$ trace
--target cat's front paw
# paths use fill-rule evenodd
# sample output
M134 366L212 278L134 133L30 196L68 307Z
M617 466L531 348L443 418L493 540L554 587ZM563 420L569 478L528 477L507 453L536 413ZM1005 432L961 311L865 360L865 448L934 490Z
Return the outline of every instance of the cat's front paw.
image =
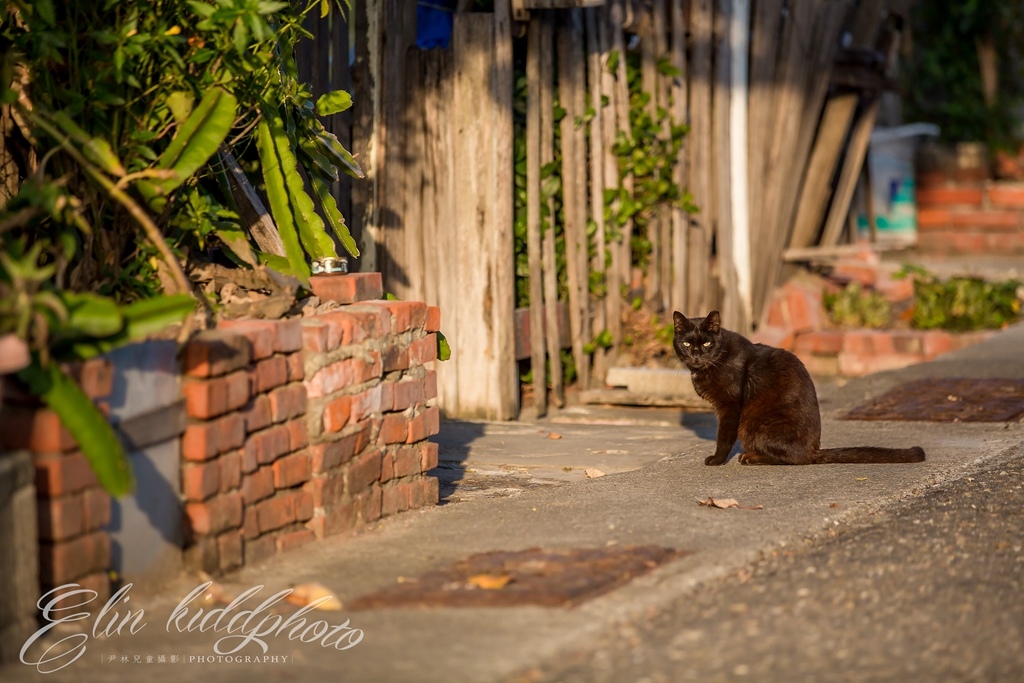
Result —
M705 460L705 465L710 466L720 466L725 464L728 458L727 457L718 457L717 455L708 456Z

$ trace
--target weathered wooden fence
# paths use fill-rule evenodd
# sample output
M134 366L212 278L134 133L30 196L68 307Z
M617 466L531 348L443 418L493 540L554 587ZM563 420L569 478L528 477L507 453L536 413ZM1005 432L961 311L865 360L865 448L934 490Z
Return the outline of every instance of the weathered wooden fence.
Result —
M518 413L514 302L513 40L526 41L526 212L532 368L543 368L547 359L556 402L561 398L558 336L554 332L556 299L565 299L573 357L582 387L601 381L622 340L623 291L637 281L632 245L634 220L619 221L608 191L634 187L615 152L617 137L631 134L626 54L636 54L650 112L668 111L662 134L669 137L673 122L690 127L672 170L672 182L688 191L699 210L690 214L677 202L647 208L642 230L650 248L641 277L645 299L666 312L680 310L695 316L720 307L727 328L750 332L782 272L785 248L837 243L857 176L876 104L863 90L829 89L842 29L851 26L854 43L872 46L887 3L883 0L610 0L601 7L532 11L527 24L512 24L508 0L495 0L493 12L456 12L450 48L418 50L414 6L401 0L369 0L356 3L352 145L369 177L353 185L350 219L364 253L358 268L383 272L386 291L442 307L444 331L454 346L453 360L439 368L440 401L447 415L511 419ZM559 211L541 190L542 172L558 151L561 157ZM534 371L534 399L542 413L547 399L544 372ZM556 241L564 241L564 266L556 258ZM552 114L554 101L565 113L557 124ZM591 344L597 337L610 338L611 346Z

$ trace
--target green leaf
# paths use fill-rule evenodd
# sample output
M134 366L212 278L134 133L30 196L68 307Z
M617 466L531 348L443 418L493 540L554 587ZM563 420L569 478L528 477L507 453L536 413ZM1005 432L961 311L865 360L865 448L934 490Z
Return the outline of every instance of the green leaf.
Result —
M283 243L291 272L305 279L309 278L310 272L300 241L288 193L288 189L275 141L275 134L284 135L283 123L277 109L268 107L257 127L257 148L260 158L260 163L271 212Z
M306 190L304 181L298 171L298 165L293 149L292 139L294 132L290 117L284 120L285 126L274 135L274 141L285 179L289 198L301 242L306 252L313 258L332 257L337 255L333 241L327 233L323 221L316 212L312 200Z
M213 15L216 10L216 8L208 4L194 0L189 0L188 4L196 14L198 16L203 19L207 19Z
M250 266L255 266L258 262L247 237L247 233L237 225L217 227L214 232L223 244L229 249L231 253Z
M68 319L63 329L55 330L60 336L71 337L108 337L119 332L124 325L124 319L118 305L111 299L90 293L64 292L62 296L68 312Z
M137 186L154 211L161 211L166 204L166 196L200 170L217 150L234 124L237 101L235 97L221 88L215 87L208 91L199 104L190 114L159 159L156 165L157 169L169 169L174 171L174 178L139 182Z
M191 93L184 91L175 91L168 96L166 102L176 122L179 126L183 125L193 110L194 101L194 97Z
M343 90L337 90L324 94L317 100L316 107L317 113L322 116L327 116L346 111L353 105L351 94Z
M327 221L344 248L352 257L357 258L360 253L358 247L349 230L342 215L338 209L336 202L326 182L315 176L311 176L311 182Z
M131 469L122 446L113 429L104 416L74 381L66 375L55 362L43 368L35 358L32 364L18 373L18 377L28 385L30 391L44 401L59 417L63 425L76 441L104 489L114 496L122 496L132 492L134 485Z
M160 296L141 300L122 307L119 312L123 318L123 325L117 333L106 338L81 341L72 344L70 351L62 354L63 349L55 351L58 356L83 360L100 355L130 342L140 340L162 331L171 325L182 321L187 315L195 310L196 302L192 297L186 294Z
M54 6L52 0L35 0L32 5L41 20L49 26L52 27L56 26L56 19Z
M75 142L79 144L85 157L106 172L119 178L126 174L125 168L109 143L104 139L97 137L91 137L73 121L66 111L61 111L51 115L55 123Z
M615 74L619 64L620 55L618 50L611 50L608 56L607 67L608 73Z
M451 348L445 336L440 331L436 332L437 344L437 357L439 361L446 361L450 359L451 355Z
M257 3L257 12L262 15L271 14L288 7L288 3L284 2L261 1Z

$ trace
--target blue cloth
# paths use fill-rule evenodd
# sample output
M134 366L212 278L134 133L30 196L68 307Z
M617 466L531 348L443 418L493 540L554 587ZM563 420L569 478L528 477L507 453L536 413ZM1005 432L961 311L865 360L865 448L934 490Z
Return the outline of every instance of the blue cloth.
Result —
M453 23L453 11L440 8L441 3L430 3L429 5L419 4L417 8L417 46L422 49L447 48L451 39Z

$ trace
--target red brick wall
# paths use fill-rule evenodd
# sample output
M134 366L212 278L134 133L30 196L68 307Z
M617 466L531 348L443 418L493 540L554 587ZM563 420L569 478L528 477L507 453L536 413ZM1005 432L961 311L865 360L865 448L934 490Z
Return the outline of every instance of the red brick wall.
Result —
M955 177L939 170L918 173L916 198L918 210L918 247L924 251L938 253L969 253L1024 254L1024 184L1004 181L995 181L983 178Z
M76 442L62 426L56 414L40 406L38 402L9 380L4 392L4 404L0 412L0 450L28 450L33 454L38 520L40 585L43 593L57 586L74 582L98 592L100 601L109 597L110 535L102 529L111 521L111 498L99 485L85 457L78 451ZM68 368L88 396L103 405L102 401L110 395L112 388L111 365L103 359L95 359Z
M272 321L233 321L194 336L181 351L182 394L189 423L181 439L181 494L184 516L186 560L189 566L215 575L399 512L434 505L438 499L438 481L425 473L437 466L437 446L426 440L439 430L439 408L428 404L437 396L437 377L424 366L435 359L440 310L415 302L383 301L379 273L311 279L314 291L322 300L332 299L344 305L313 318ZM34 455L39 514L40 580L44 590L74 581L109 596L110 535L102 529L110 522L111 499L99 486L85 458L52 413L8 381L0 417L0 450L29 449ZM110 395L113 378L110 363L99 358L75 368L74 374L88 395L98 401Z

